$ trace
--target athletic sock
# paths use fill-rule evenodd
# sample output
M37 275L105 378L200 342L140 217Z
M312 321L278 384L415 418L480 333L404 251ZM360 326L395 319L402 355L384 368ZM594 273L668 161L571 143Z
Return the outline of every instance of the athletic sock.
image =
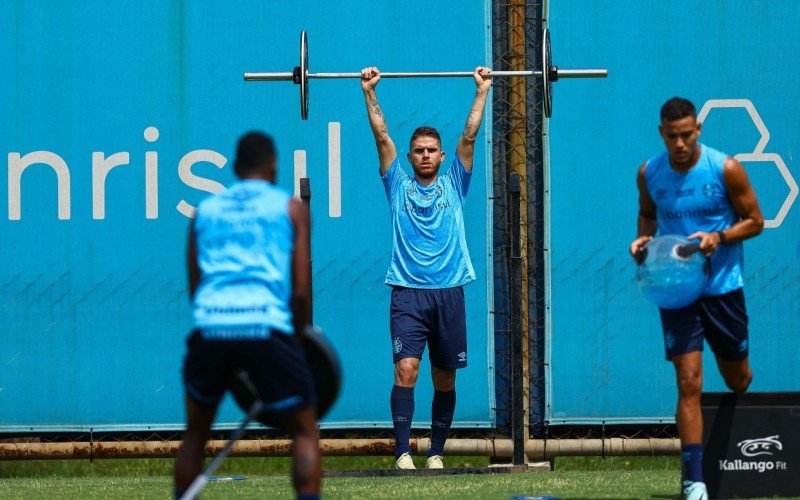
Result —
M411 426L414 410L414 388L394 385L391 394L391 408L396 444L396 458L405 453L411 453L409 442L410 436Z
M321 495L317 494L297 494L297 500L319 500Z
M453 419L456 401L456 390L446 391L447 392L435 390L432 405L432 421L431 446L427 456L439 455L442 456L445 443Z
M703 482L702 465L702 459L703 457L702 444L692 444L682 445L682 459L684 470L686 474L686 480L694 482Z
M176 488L174 497L176 500L180 500L184 495L186 491L187 490L180 490L177 489Z

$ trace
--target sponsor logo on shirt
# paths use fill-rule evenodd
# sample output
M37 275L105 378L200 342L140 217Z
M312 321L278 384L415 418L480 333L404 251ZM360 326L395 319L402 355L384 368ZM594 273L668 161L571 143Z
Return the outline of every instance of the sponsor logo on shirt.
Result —
M433 213L434 210L441 211L447 209L451 207L450 201L443 201L427 206L416 206L409 203L404 203L401 211L422 214L428 214Z
M728 208L724 207L717 207L715 208L704 208L684 210L677 210L673 211L669 210L663 210L664 217L671 220L679 219L702 219L708 217L713 217L726 214L728 212Z

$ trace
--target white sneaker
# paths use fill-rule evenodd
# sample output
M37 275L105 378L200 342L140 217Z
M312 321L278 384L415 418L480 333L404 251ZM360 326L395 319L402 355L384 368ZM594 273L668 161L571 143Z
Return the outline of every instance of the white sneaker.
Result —
M683 490L684 498L687 500L708 500L707 488L704 482L699 482L684 481L683 484L684 488Z
M406 452L401 455L396 461L396 469L403 469L405 470L416 469L415 464L414 466L413 460L410 454Z
M443 469L443 457L440 455L433 455L427 458L425 468L428 469Z

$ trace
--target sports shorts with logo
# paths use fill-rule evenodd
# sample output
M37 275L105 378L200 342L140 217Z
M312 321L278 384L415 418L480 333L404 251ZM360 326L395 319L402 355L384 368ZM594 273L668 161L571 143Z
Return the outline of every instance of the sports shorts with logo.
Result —
M431 365L436 368L449 369L464 368L467 364L466 327L466 315L463 288L458 287L439 289L420 289L400 287L392 288L390 312L390 329L394 363L404 358L414 358L421 359L427 342Z
M246 370L266 409L277 415L289 414L316 404L316 397L312 375L307 364L305 352L296 336L272 330L267 338L251 339L231 339L205 338L199 329L193 331L187 341L188 351L184 361L183 373L184 383L188 393L198 404L217 405L228 387L229 380L241 369Z
M698 301L684 308L674 310L660 309L667 361L679 354L703 350L703 339L707 341L713 352L722 359L728 361L738 361L748 356L748 317L746 311L744 294L742 288L722 295L701 297Z

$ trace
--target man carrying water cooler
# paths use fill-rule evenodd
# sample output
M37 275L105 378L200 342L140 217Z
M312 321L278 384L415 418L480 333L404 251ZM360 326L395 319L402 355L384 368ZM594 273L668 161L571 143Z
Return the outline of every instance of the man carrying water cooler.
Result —
M649 159L639 168L637 182L639 191L638 236L630 245L630 254L635 257L656 233L685 235L691 240L699 240L699 250L708 257L710 265L708 283L698 301L679 309L660 309L667 358L674 364L678 391L676 420L681 441L684 472L684 496L688 499L707 499L706 487L702 475L702 444L703 426L701 408L703 339L707 340L716 357L717 365L728 387L736 393L745 393L753 377L748 360L748 319L743 291L743 241L762 233L764 221L756 196L743 167L737 160L698 142L701 131L694 105L685 98L674 97L661 107L659 132L668 150Z

